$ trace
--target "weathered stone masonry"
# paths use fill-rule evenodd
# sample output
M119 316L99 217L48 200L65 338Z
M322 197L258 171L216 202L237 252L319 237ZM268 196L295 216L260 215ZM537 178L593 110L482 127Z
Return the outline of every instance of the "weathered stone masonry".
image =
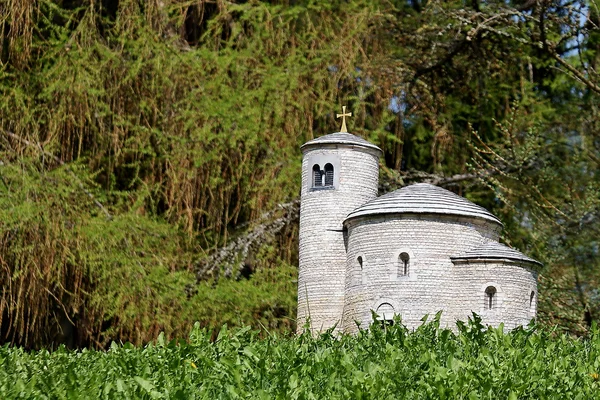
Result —
M334 327L338 331L352 333L372 322L372 309L379 320L390 322L395 315L400 315L404 324L410 328L416 328L425 314L433 315L442 309L442 324L454 328L456 320L466 320L474 311L482 316L485 323L496 326L503 322L508 329L527 323L535 317L537 305L537 273L540 263L497 242L503 224L486 210L451 192L428 184L415 184L377 198L379 148L361 138L348 133L334 133L311 141L302 146L303 154L300 223L300 255L298 297L298 331L302 330L308 317L312 331L321 331Z

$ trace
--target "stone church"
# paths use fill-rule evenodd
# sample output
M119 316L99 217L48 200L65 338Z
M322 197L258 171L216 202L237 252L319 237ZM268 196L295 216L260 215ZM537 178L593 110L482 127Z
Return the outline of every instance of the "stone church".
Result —
M373 312L382 323L393 323L394 316L400 316L403 324L412 329L420 325L424 315L433 315L442 309L441 325L453 328L458 320L466 321L475 311L487 325L497 326L502 322L508 330L527 323L536 316L537 298L537 277L541 263L498 242L503 225L500 220L485 209L445 189L424 183L414 184L378 197L379 159L383 151L373 144L346 131L344 121L341 132L326 135L303 144L298 293L298 331L302 330L308 317L312 331L323 331L333 327L338 332L353 333L373 323Z

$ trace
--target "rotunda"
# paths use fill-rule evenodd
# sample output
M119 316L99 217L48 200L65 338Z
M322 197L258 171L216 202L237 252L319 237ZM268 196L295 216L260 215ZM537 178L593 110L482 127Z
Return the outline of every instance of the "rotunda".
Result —
M481 316L484 323L497 327L501 322L509 330L535 319L537 304L537 275L542 264L498 242L502 224L498 218L485 209L445 189L426 183L413 184L377 198L379 148L366 140L346 132L338 132L312 140L303 145L298 294L298 331L302 330L307 321L314 332L332 328L336 331L353 333L373 322L373 316L383 323L391 324L397 315L408 328L419 327L425 315L433 315L442 310L441 324L453 328L458 320L466 321L474 312Z

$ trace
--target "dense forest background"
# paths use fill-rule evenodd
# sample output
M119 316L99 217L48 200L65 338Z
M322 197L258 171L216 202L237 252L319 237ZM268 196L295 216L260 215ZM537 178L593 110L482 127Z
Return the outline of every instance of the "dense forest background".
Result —
M290 334L295 328L298 204L302 142L339 130L334 115L345 104L354 114L348 130L377 143L385 152L380 180L382 193L415 182L428 181L461 194L494 212L507 225L502 240L546 264L540 279L539 321L582 336L600 315L600 81L597 70L600 57L599 13L596 3L588 0L434 1L406 0L297 1L151 0L0 0L0 340L33 348L58 345L106 347L112 340L145 343L164 331L168 337L186 337L194 321L215 329L225 323Z

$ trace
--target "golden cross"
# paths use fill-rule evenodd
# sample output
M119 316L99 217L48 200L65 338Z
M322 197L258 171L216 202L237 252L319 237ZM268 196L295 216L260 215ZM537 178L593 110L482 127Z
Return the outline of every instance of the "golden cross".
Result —
M340 131L341 132L346 133L347 131L346 123L345 121L345 117L351 117L352 115L352 113L350 112L346 113L346 106L342 106L342 114L337 114L337 117L335 118L342 118L342 125Z

